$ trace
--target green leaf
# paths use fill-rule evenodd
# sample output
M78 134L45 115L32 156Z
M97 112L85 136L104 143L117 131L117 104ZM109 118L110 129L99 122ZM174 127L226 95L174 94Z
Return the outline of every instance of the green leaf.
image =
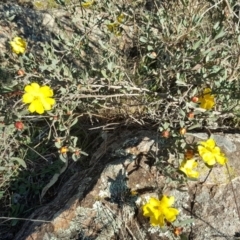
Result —
M75 162L80 159L80 156L77 156L74 152L72 155L72 158Z
M142 38L141 36L139 40L143 43L145 43L149 40L147 38L142 36Z
M68 159L67 160L67 156L62 156L64 155L60 154L59 157L62 162L66 163Z
M87 156L89 155L85 152L81 151L81 154Z
M217 21L213 27L213 29L217 30L220 24L219 20L218 23Z
M175 82L177 86L187 86L187 84L183 81L179 79L180 80L178 80Z
M198 49L202 42L202 39L200 39L200 40L195 43L194 42L193 49L194 50Z
M111 72L112 72L114 67L114 63L113 62L109 62L107 65L108 70Z
M226 32L223 31L223 28L221 28L218 32L216 36L215 35L214 40L216 40L224 36Z
M71 124L70 127L74 126L78 121L78 118L75 118Z
M199 124L195 124L189 127L188 126L188 130L191 130L197 128L201 128L202 126L202 125L198 123Z
M53 144L55 144L55 147L59 149L59 147L60 149L62 145L61 142L57 141Z
M26 169L27 167L25 161L22 159L17 157L13 157L9 160L13 161L17 161L20 165Z
M176 226L184 226L194 223L194 219L189 218L191 219L187 219L183 221L181 221L181 222L176 224Z
M148 51L152 51L153 49L154 48L150 45L148 45L147 48Z
M0 199L3 198L4 194L4 191L0 191Z
M102 70L101 71L101 72L104 78L108 79L108 77L106 73L106 70L104 69Z
M68 165L68 160L69 159L65 158L66 159L65 164L60 170L60 172L55 174L54 175L49 182L42 190L40 198L42 199L50 187L54 185L57 181L60 175L67 169Z
M184 233L185 234L181 234L180 237L181 240L188 240L189 239L187 235Z
M74 147L76 147L78 139L78 137L74 136L72 136L71 139L72 142Z
M101 46L103 49L108 50L108 47L105 42L104 44L100 39L98 42Z

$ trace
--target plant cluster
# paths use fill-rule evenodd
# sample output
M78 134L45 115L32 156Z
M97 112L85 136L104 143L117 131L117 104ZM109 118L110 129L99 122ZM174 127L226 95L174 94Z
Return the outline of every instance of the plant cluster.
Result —
M91 141L97 137L91 137L86 127L94 124L101 125L113 122L123 122L134 125L148 123L154 123L164 138L176 137L184 139L187 131L196 129L238 126L239 117L239 70L240 66L239 55L240 51L239 18L235 11L236 3L232 0L215 2L211 1L185 0L153 2L140 0L130 1L91 0L87 1L44 1L34 1L32 10L21 7L14 7L8 4L1 10L0 25L13 29L5 43L6 50L1 52L0 59L1 64L0 71L1 77L0 92L1 96L0 115L1 142L0 173L0 200L7 211L3 214L13 217L22 216L27 213L23 202L31 195L36 200L36 194L42 199L50 188L55 183L71 162L79 161L84 167L87 163L83 161L91 147ZM175 199L164 195L160 200L152 198L143 207L143 215L149 217L151 224L162 226L167 222L173 222L179 213L176 209L170 207ZM223 165L227 160L212 138L204 142L200 142L197 148L199 155L208 166L212 166L217 162ZM194 150L188 150L184 159L177 168L189 178L199 178L197 169L198 163L193 156ZM59 11L63 19L56 17L52 32L43 24L45 16L37 14L31 19L32 15L46 6L55 13ZM186 145L183 140L171 147L184 152ZM25 181L26 177L30 179L34 190ZM34 27L37 33L28 34ZM57 178L53 178L55 173L60 173Z

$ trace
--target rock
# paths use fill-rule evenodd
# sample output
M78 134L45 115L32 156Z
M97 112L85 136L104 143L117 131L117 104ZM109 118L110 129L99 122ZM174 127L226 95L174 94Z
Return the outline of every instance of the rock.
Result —
M154 159L174 139L161 139L156 132L146 131L122 131L121 134L117 133L106 137L96 153L92 156L90 169L75 174L64 185L55 200L35 211L29 218L35 220L39 219L47 222L25 222L20 232L15 236L15 240L66 239L150 239L173 239L173 227L169 227L169 231L151 227L148 219L143 217L141 207L147 196L157 196L163 194L175 196L175 207L182 210L175 224L183 225L183 234L190 239L202 240L209 239L219 239L223 237L229 239L239 232L239 214L238 214L240 194L237 190L240 186L240 171L238 167L238 157L240 150L240 145L233 135L226 135L236 146L236 152L226 153L229 158L228 168L232 179L227 178L228 174L225 167L215 167L209 177L204 181L209 171L201 171L203 178L198 182L191 182L183 187L174 180L169 182L169 178L164 174L164 168L161 172L153 164ZM192 137L188 136L187 140L192 141Z

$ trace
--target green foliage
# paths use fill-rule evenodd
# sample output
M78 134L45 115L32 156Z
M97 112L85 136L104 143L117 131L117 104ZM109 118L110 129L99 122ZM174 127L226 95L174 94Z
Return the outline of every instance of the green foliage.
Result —
M141 0L135 1L111 1L107 0L97 1L88 8L83 8L79 1L33 1L35 14L43 9L52 10L56 17L47 19L49 24L54 21L54 25L48 28L43 22L44 15L38 19L38 25L34 25L35 17L28 23L36 33L28 33L26 27L22 30L28 45L26 53L18 56L11 53L8 42L14 36L22 35L20 28L14 24L15 17L21 17L17 12L5 11L8 25L12 31L6 44L6 49L1 53L0 84L1 103L0 108L0 153L0 201L12 203L9 216L18 216L27 211L22 204L14 200L15 195L25 198L29 195L39 195L44 188L45 193L60 177L66 157L71 161L85 161L92 141L87 130L92 124L101 122L102 125L121 120L135 124L147 122L154 122L160 132L167 130L171 132L171 136L177 139L171 150L181 156L186 145L184 137L179 135L179 128L194 129L239 126L239 70L240 64L239 55L240 49L239 22L235 13L230 13L224 1L214 3L210 1L186 0L153 2L148 4ZM42 115L30 114L21 99L25 85L34 82L53 87L56 104L52 110ZM200 96L205 87L211 88L216 102L214 109L206 111L191 101L191 97ZM16 121L23 121L24 129L20 131L13 126ZM165 170L167 175L171 175L176 166L169 165ZM16 75L19 68L25 71L25 75ZM68 147L65 156L61 151L61 147ZM194 112L194 118L188 118L188 112ZM228 1L232 10L234 8L234 1ZM157 159L156 164L162 164L162 159ZM27 13L23 12L21 16L26 18ZM125 16L119 23L119 16ZM111 27L107 26L116 23Z

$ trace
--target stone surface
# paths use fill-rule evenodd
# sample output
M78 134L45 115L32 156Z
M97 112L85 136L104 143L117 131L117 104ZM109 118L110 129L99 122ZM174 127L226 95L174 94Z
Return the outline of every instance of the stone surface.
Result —
M155 131L141 131L123 131L119 133L107 135L98 149L92 156L91 160L92 168L75 174L62 188L55 200L34 212L29 218L45 220L50 222L26 222L19 233L15 236L15 240L28 239L53 239L149 239L181 239L174 237L173 226L169 226L169 231L165 232L161 229L151 227L148 220L142 216L141 205L145 202L147 197L165 194L175 196L176 201L174 206L181 210L178 220L173 224L178 225L183 224L183 233L186 239L202 240L211 239L231 239L239 233L239 216L238 212L240 195L239 189L240 185L238 156L240 152L239 135L223 135L237 147L233 152L225 152L229 159L228 167L231 180L225 167L215 167L206 179L209 171L201 167L199 168L203 177L200 181L183 184L169 178L153 164L154 157L160 157L164 149L168 149L169 145L173 143L175 139L162 139ZM203 140L190 134L187 138L188 142ZM170 158L166 156L165 168L168 169Z

